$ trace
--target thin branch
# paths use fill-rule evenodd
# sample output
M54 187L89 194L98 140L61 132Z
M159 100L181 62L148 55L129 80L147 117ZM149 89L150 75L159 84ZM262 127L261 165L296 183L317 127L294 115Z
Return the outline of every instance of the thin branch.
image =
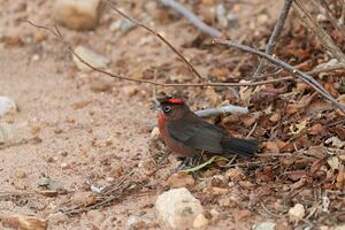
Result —
M196 27L201 31L209 35L214 38L219 38L222 36L222 32L206 24L197 16L181 4L173 0L159 0L161 1L163 5L170 7L182 15Z
M322 44L330 54L345 66L345 55L339 47L337 47L330 35L321 27L305 8L301 0L295 0L293 6L301 20L305 23L308 29L312 30L313 33L318 37Z
M315 5L319 8L324 9L322 10L326 15L326 16L329 20L333 27L343 34L344 37L345 35L345 25L338 23L338 22L337 18L333 15L329 6L324 0L312 0L313 4ZM345 2L342 7L342 11L343 10L345 9Z
M265 53L270 54L272 54L274 48L283 29L286 20L288 15L291 8L292 2L294 0L285 0L279 16L278 20L270 37L267 45L265 51ZM255 78L260 74L261 74L263 68L265 64L265 61L261 58L258 66L253 76Z
M340 103L324 89L322 85L312 77L309 75L297 69L285 62L263 52L254 49L250 47L232 42L227 40L219 39L215 39L213 43L223 45L230 47L236 48L242 50L242 51L251 53L260 57L264 58L269 61L273 64L282 68L283 68L289 72L294 76L295 76L308 84L316 91L325 98L332 102L332 103L342 111L345 112L345 105Z
M255 86L268 84L272 84L293 79L290 77L288 77L277 79L268 80L255 82L235 83L208 82L204 83L163 83L155 81L148 80L142 79L138 79L127 77L112 73L106 70L96 67L92 65L86 61L75 52L70 44L66 42L57 27L53 30L47 27L40 25L38 25L30 21L26 21L33 26L47 31L51 33L64 44L68 51L80 61L91 69L95 71L117 79L125 80L139 83L143 83L157 86L166 87L196 87L213 86L211 87L222 86L226 87L233 86Z
M245 114L249 112L248 108L246 107L242 107L234 105L228 105L218 108L212 108L201 110L195 112L198 116L203 117L218 116L216 115L231 113L238 113Z
M180 59L188 66L192 73L200 79L205 79L205 78L201 76L201 75L194 67L171 43L165 39L162 35L155 31L153 29L142 23L129 16L123 12L116 8L115 3L111 2L113 1L108 0L107 2L111 8L112 9L120 15L128 20L137 26L141 27L154 35L165 44L176 54L177 54Z

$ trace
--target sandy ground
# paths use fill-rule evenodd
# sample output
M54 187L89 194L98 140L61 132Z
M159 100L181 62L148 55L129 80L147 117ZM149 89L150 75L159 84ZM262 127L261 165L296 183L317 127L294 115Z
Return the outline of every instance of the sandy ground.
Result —
M156 118L155 112L151 109L152 89L146 85L138 85L105 77L98 73L78 71L69 55L54 37L32 27L22 20L27 19L47 25L53 23L50 18L51 2L37 0L28 2L22 0L14 1L0 0L1 8L6 10L0 13L0 33L13 38L13 44L0 43L0 94L14 99L18 106L18 112L3 118L0 122L6 123L10 130L8 146L0 149L0 191L12 194L0 200L0 209L5 213L20 213L49 219L48 229L124 229L130 216L143 216L149 220L151 229L159 229L155 219L153 205L158 194L166 188L164 182L177 163L171 156L166 168L155 179L156 183L151 190L127 196L109 207L91 211L72 217L56 216L52 214L71 200L82 197L82 192L91 191L87 182L101 186L111 184L122 172L131 168L144 167L151 162L150 134ZM111 70L132 77L141 77L148 66L164 67L170 75L177 75L186 80L191 75L172 52L147 33L137 28L125 34L109 31L110 24L119 17L107 10L102 17L97 31L85 32L78 32L62 29L65 39L73 44L91 47L111 59ZM207 210L216 209L221 213L221 218L211 223L209 229L250 229L253 224L271 218L257 213L251 215L245 206L223 207L215 197L205 195L195 187L195 195L200 199ZM159 16L153 15L149 20L156 22L155 27L179 47L195 40L197 33L185 20L178 20L165 24L165 22L158 23ZM203 74L212 67L210 62L218 59L206 50L198 50L191 46L184 49L184 53ZM42 189L37 186L48 176L64 193L51 198L39 195L24 194ZM244 5L243 19L247 13L262 12L260 4L256 6ZM145 18L149 9L137 8L132 15ZM209 105L200 98L194 101L199 107ZM240 38L241 34L234 27L231 34L236 38ZM280 229L289 229L283 218ZM161 74L158 79L163 81L165 75ZM262 30L268 29L265 22ZM18 36L22 40L16 43ZM260 36L260 27L257 32Z

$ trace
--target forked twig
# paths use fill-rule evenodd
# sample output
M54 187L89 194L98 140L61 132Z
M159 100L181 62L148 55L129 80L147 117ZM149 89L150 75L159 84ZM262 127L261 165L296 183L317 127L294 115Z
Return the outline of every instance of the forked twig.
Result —
M191 23L197 28L201 31L209 35L214 38L219 38L222 36L222 32L206 24L196 15L192 12L190 11L181 4L173 0L159 0L161 1L163 5L170 7L175 10L186 18Z
M288 80L291 80L291 77L288 77L277 79L268 80L255 82L235 83L224 83L216 82L194 83L163 83L155 81L148 80L142 79L138 79L127 77L112 73L108 71L94 66L89 63L85 60L79 55L75 52L70 44L64 40L63 36L57 27L55 25L54 30L45 26L38 25L30 21L26 21L33 26L47 31L51 33L64 44L68 51L80 61L91 69L97 72L107 75L107 76L124 80L140 83L144 83L157 86L166 87L196 87L213 86L211 87L222 86L226 87L233 86L255 86L268 84L272 84Z
M301 0L294 0L294 2L293 6L301 20L306 24L308 29L312 30L312 31L319 39L327 51L342 64L343 64L345 68L345 55L342 51L334 42L332 38L319 24L310 14L306 9L304 5Z
M294 0L284 0L284 4L280 12L280 14L277 22L267 44L265 51L267 54L271 55L279 37L282 31L286 20L288 15L291 8L292 2ZM254 78L258 76L261 72L263 68L265 63L263 59L260 59L259 65L258 66L253 76Z
M332 102L332 103L342 111L345 112L345 105L340 103L331 95L325 90L321 84L312 77L305 73L297 69L285 62L265 53L244 45L238 44L235 43L228 40L220 39L215 39L213 43L223 45L230 47L236 48L242 50L242 51L251 53L260 57L264 58L269 61L273 64L288 71L289 72L293 75L305 82L312 87L316 91L325 98Z
M134 24L142 28L151 33L157 37L165 44L175 53L176 53L183 62L189 67L193 74L197 76L200 79L205 79L201 75L194 67L178 50L169 42L159 33L155 31L146 25L138 21L124 13L117 8L115 7L115 3L111 2L113 1L107 0L108 3L111 8L120 15L128 20Z

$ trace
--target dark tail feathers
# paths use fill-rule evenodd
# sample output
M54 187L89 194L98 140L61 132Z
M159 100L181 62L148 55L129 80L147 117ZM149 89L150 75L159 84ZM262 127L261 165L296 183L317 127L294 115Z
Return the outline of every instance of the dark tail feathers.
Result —
M251 139L251 140L246 139L232 138L226 138L222 143L223 149L225 154L237 154L245 156L251 156L256 152L258 148L258 144L256 140Z

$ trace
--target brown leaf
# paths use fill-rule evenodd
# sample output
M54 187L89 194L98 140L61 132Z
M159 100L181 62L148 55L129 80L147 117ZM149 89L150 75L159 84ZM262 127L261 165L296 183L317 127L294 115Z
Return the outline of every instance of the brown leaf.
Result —
M306 173L307 174L305 170L295 170L297 171L292 171L287 173L288 176L290 180L295 181L297 181L301 179L299 178L306 177Z
M0 219L3 225L6 227L17 229L26 230L43 230L47 229L48 223L46 220L36 217L32 216L28 216L17 214L12 214L14 215L4 216L0 216Z
M316 124L315 124L311 127L308 129L309 134L314 135L319 135L325 132L325 130L324 126L319 123L318 123Z

